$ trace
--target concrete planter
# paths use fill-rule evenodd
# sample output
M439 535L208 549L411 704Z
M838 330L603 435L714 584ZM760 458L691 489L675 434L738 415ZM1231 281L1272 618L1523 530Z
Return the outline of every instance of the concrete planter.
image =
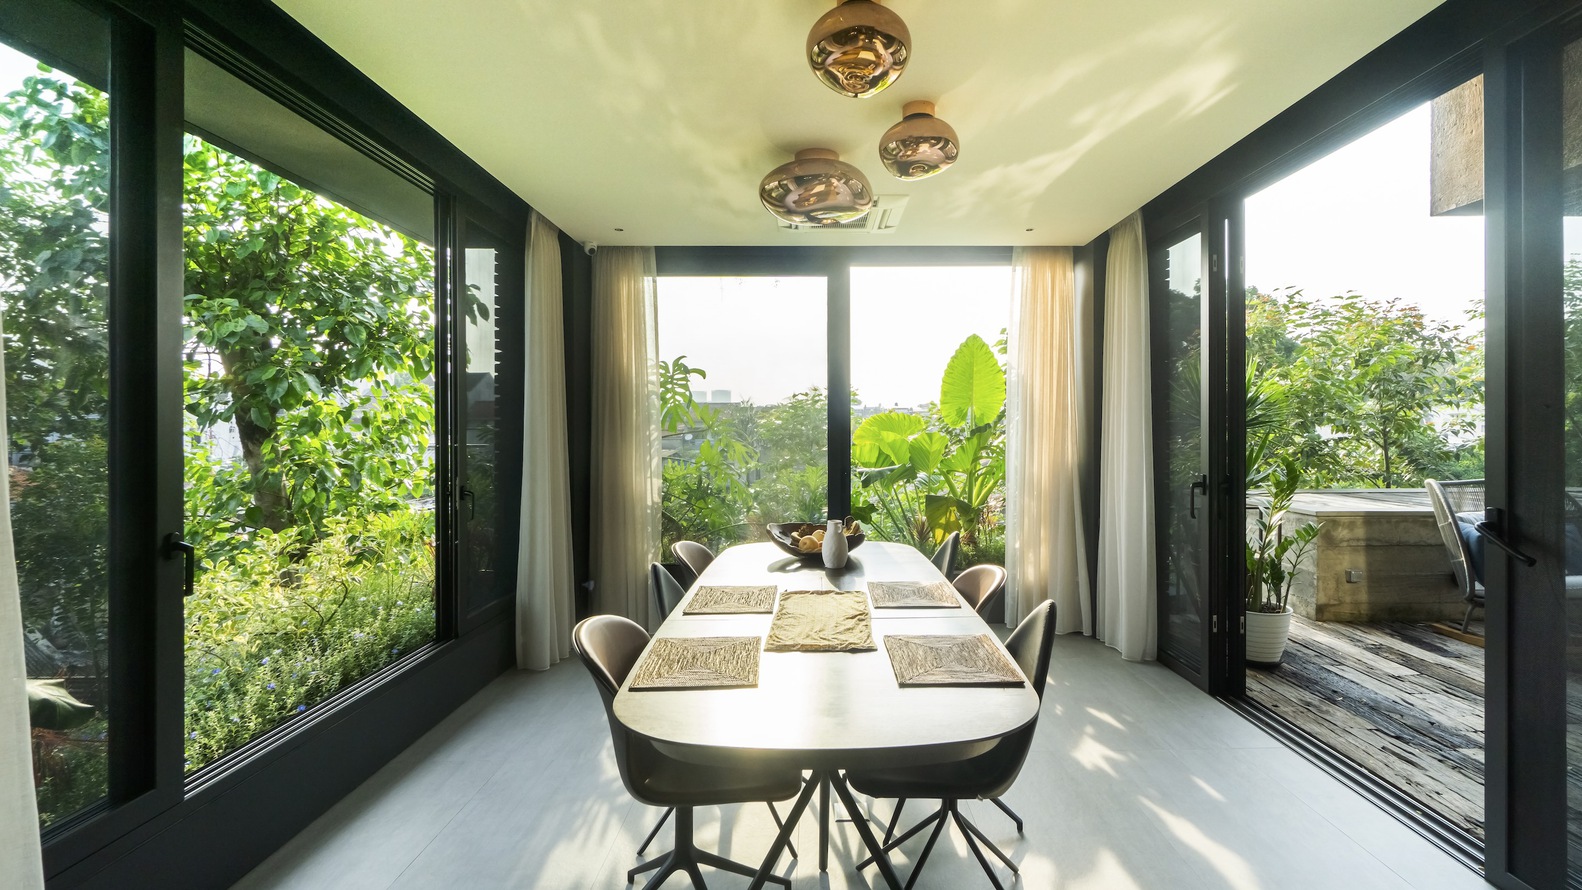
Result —
M1288 606L1283 613L1245 612L1246 626L1246 661L1253 664L1274 665L1280 662L1287 644L1293 611Z

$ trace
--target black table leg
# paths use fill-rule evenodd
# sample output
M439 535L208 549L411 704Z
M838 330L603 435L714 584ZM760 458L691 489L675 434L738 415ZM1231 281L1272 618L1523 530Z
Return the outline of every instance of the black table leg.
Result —
M827 868L829 837L830 794L830 783L829 774L825 773L819 782L820 790L819 835L819 872L826 872Z
M761 890L772 873L780 856L789 842L791 835L808 805L818 785L818 775L816 772L811 780L806 783L785 818L783 826L777 835L753 881L750 886L750 890Z
M844 780L837 771L831 771L827 776L827 781L832 785L855 825L862 840L891 890L901 890L902 886L887 853L870 828L867 820Z

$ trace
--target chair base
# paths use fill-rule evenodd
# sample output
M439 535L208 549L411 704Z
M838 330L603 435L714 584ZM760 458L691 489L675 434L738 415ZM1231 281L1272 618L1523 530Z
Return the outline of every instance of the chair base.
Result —
M675 811L674 806L666 809L637 850L637 855L642 856L647 848L655 838L666 821ZM773 801L766 801L767 805L778 830L783 828L783 821ZM788 850L793 859L798 858L798 854L795 847L788 842Z
M886 845L890 842L907 799L905 797L897 799L895 808L887 825L883 841ZM1018 835L1025 835L1023 820L999 797L989 799L992 803L1014 822ZM659 829L656 825L655 832Z
M933 829L905 885L906 890L913 888L940 836L946 827L947 819L955 824L995 889L1005 890L981 848L986 847L1014 874L1020 874L1017 865L1002 851L974 824L960 812L958 799L945 799L935 812L893 840L886 841L881 851L887 854L932 825ZM859 870L874 862L874 857L870 856L857 864ZM1003 804L999 804L1002 810L1010 812ZM895 814L899 815L900 803ZM892 826L896 820L892 817Z
M694 841L694 813L692 807L676 807L669 810L675 815L675 845L674 850L627 871L627 884L633 883L638 874L655 871L644 886L644 890L656 890L672 875L678 872L686 872L696 890L707 890L699 867L705 866L752 878L758 874L758 869L697 848ZM790 888L791 884L787 878L770 875L765 880Z

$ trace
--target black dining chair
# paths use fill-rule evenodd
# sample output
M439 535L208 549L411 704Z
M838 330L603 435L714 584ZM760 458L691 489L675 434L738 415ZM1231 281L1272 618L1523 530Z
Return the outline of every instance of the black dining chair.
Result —
M573 630L573 647L594 680L606 712L619 774L629 794L646 805L669 807L675 814L675 846L670 852L628 870L628 884L644 872L655 871L644 890L653 890L678 871L687 873L696 888L705 888L699 869L702 865L750 877L757 875L757 869L696 848L694 837L694 807L761 801L768 802L778 828L782 823L771 802L793 798L803 787L800 771L742 766L700 766L664 755L648 740L627 730L613 712L613 699L650 639L643 627L620 616L600 615L584 619ZM770 875L767 880L790 888L789 879Z
M672 546L672 552L676 558L686 565L693 575L694 579L698 578L715 558L715 554L708 547L693 541L686 540L675 542Z
M651 563L650 574L657 619L661 621L668 617L686 595L686 591L682 586L661 563Z
M937 811L901 835L884 843L883 852L887 854L931 825L933 829L906 885L913 887L948 820L954 822L996 890L1004 890L978 843L992 851L1013 873L1019 873L1018 867L959 810L960 799L997 799L1013 785L1028 754L1037 722L1036 716L1028 725L1005 737L986 752L962 761L888 769L847 771L846 778L851 788L873 797L939 799L942 803ZM1047 678L1055 625L1053 601L1045 600L1020 623L1005 645L1041 700ZM872 863L873 856L857 864L860 869Z
M936 550L931 559L934 566L944 575L948 578L953 568L960 542L960 532L952 532Z
M662 621L674 611L685 596L686 592L679 583L664 566L658 563L651 563L650 572L658 619ZM638 850L638 855L642 855L673 812L673 808L667 809L645 838ZM780 821L779 815L771 801L769 807L777 825ZM788 844L788 848L794 859L797 855L796 848Z
M1003 567L985 564L967 568L952 583L968 604L981 617L985 618L1000 598L1006 585L1007 573ZM1024 823L1020 816L1016 813L997 796L990 801L1015 823L1018 833L1023 833ZM888 842L892 836L906 802L906 797L898 798L883 841Z

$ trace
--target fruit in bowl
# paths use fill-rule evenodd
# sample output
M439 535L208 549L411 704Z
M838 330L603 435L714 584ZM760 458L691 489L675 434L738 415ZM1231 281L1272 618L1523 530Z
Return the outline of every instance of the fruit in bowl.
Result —
M766 523L766 528L772 541L781 549L790 555L800 558L816 557L821 555L826 528L822 523ZM866 537L860 523L849 517L845 520L844 527L848 551L860 545Z

